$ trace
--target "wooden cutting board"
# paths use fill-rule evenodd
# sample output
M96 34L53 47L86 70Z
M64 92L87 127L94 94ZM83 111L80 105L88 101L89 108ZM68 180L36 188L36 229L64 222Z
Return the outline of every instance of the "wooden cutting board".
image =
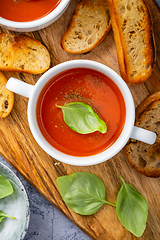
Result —
M0 154L38 191L51 203L87 234L93 239L104 240L125 240L138 239L125 229L121 224L116 214L115 208L104 204L98 212L91 216L81 216L75 213L65 205L60 196L56 183L57 177L64 175L71 174L78 171L87 171L95 174L103 180L106 188L106 199L111 202L116 203L116 197L121 185L120 174L125 181L133 185L147 200L149 207L149 212L146 229L143 235L140 239L149 240L160 240L160 179L153 179L143 176L131 168L126 158L124 149L113 158L103 163L97 165L85 167L73 166L59 162L48 155L41 149L35 141L30 131L27 120L27 109L28 99L24 97L15 94L15 102L14 107L10 115L4 119L0 119ZM50 26L40 31L27 33L26 34L41 41L49 50L51 57L51 67L57 65L58 63L73 59L91 59L105 64L114 70L119 74L119 69L115 44L112 30L102 43L89 53L80 55L74 55L66 53L61 49L60 42L63 32L68 24L78 0L72 0L70 5L66 12L59 20ZM156 60L153 75L144 83L137 86L129 86L133 96L136 106L146 97L152 93L160 89L160 12L158 6L154 0L146 0L152 16L153 22L153 27L155 35L156 49ZM41 75L24 74L9 72L11 73L4 72L6 77L16 77L28 83L35 84ZM2 32L11 32L1 27Z

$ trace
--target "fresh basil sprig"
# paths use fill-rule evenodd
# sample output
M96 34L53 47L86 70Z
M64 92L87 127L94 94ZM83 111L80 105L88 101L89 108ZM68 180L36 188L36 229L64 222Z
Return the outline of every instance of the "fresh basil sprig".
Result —
M105 203L110 205L116 207L116 212L120 221L125 228L133 234L138 237L142 236L145 229L148 213L148 207L147 202L134 187L129 184L125 183L122 177L120 177L122 181L122 185L119 192L117 197L117 201L116 205L105 200L105 187L103 181L95 175L90 173L84 172L76 172L71 175L59 177L57 179L57 184L62 198L67 205L75 212L82 215L90 215L98 211L103 204Z
M7 178L0 174L0 199L1 199L10 195L13 193L13 188L10 182ZM9 217L7 218L17 219L14 217L6 214L0 210L0 223L4 218Z
M0 173L0 199L10 195L13 193L13 188L9 180L2 175Z
M2 220L6 217L13 219L17 219L15 217L8 215L1 211L0 212L0 222L2 222Z
M122 177L120 177L122 181L122 185L117 197L116 211L119 219L124 227L136 236L139 237L142 235L146 227L146 224L148 212L148 205L146 199L143 197L141 195L133 186L127 183L125 183Z
M57 178L57 182L60 193L63 199L68 206L74 211L82 215L90 215L94 213L105 203L111 204L105 200L105 187L103 183L100 178L93 174L85 172L76 172L69 176L64 176Z
M93 132L98 131L102 133L106 133L107 129L106 123L101 119L99 117L93 110L92 107L81 102L75 102L66 104L63 106L55 105L60 108L61 108L63 113L63 117L65 122L70 128L79 133L84 134L92 133Z

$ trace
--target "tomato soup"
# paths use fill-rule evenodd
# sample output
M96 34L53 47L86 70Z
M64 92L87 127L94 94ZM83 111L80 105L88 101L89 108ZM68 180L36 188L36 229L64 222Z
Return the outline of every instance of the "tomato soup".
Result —
M40 94L37 103L37 119L40 130L47 141L54 147L64 153L74 156L89 156L97 154L105 150L115 142L123 129L126 116L126 110L123 97L120 91L113 81L103 74L94 70L82 68L73 69L67 70L55 76L45 85ZM105 121L107 126L107 132L103 134L97 131L93 133L83 134L78 133L73 130L64 122L62 110L55 105L64 105L71 102L82 102L91 106L101 119Z
M8 20L20 22L26 22L36 20L41 18L48 14L55 9L60 2L62 0L0 0L0 16Z

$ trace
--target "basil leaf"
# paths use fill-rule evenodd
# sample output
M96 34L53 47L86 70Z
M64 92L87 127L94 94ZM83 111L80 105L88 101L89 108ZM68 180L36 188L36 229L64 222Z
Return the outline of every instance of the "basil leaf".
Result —
M133 234L138 237L142 236L143 233L146 227L146 224L148 212L148 206L147 202L144 197L142 197L140 193L131 185L124 182L124 180L120 177L123 183L117 197L116 211L119 219L123 226L129 231Z
M63 117L65 122L70 128L79 133L84 134L92 133L93 132L98 131L102 133L106 133L107 129L106 123L101 119L99 117L93 110L92 107L81 102L76 102L72 103L69 103L63 106L55 105L63 110Z
M6 217L14 219L16 219L16 218L6 214L1 211L0 212L0 222L2 222L2 220Z
M105 203L111 204L106 201L105 200L105 187L103 183L100 178L93 174L85 172L76 172L71 175L67 176L58 177L57 180L58 187L63 200L73 211L82 215L90 215L94 213L99 210L101 206Z
M13 192L13 188L9 180L2 175L0 173L0 199L12 194Z

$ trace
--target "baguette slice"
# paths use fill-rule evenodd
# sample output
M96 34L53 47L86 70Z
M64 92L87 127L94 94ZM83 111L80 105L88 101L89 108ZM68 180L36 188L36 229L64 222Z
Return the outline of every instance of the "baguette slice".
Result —
M152 30L151 20L149 12L147 6L143 0L108 0L109 7L111 19L115 42L116 43L119 66L122 78L128 83L133 84L139 84L145 81L149 78L152 73L153 69L155 53L154 52L154 44Z
M7 80L4 75L0 72L0 118L4 118L8 116L12 109L14 104L14 93L7 89L6 86Z
M48 50L38 41L26 35L20 35L16 36L12 34L8 34L0 33L0 70L7 71L15 71L28 73L37 74L41 73L45 71L49 68L50 64L50 56Z
M111 22L109 12L108 5L106 0L81 0L78 4L73 15L70 23L63 35L61 41L61 45L63 50L69 53L76 54L84 53L88 52L98 45L105 37L107 35L111 28Z
M135 169L142 174L149 177L160 177L160 91L159 91L147 97L137 108L136 111L136 126L141 127L154 132L157 134L156 142L152 145L149 145L145 143L138 141L133 140L131 139L129 143L126 146L126 153L128 160L134 169Z

